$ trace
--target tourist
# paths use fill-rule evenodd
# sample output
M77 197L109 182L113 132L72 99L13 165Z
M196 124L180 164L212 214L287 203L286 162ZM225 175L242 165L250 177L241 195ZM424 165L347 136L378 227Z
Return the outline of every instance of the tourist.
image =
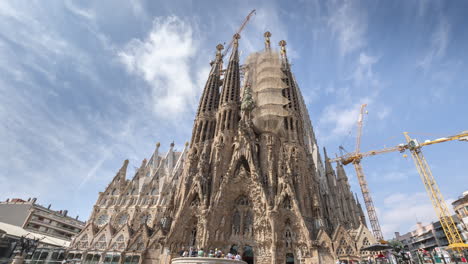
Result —
M208 256L208 257L213 258L215 255L213 251L214 250L210 250Z
M182 257L188 257L189 256L189 252L186 250L182 253Z
M226 259L232 259L233 257L233 256L230 252L226 255Z
M242 258L240 254L236 254L235 259L235 260L239 261L243 259Z
M198 257L204 257L204 252L202 247L198 252Z
M179 256L182 256L185 251L185 249L183 246L179 252Z
M221 250L215 249L216 255L217 258L221 258L223 256L223 252Z

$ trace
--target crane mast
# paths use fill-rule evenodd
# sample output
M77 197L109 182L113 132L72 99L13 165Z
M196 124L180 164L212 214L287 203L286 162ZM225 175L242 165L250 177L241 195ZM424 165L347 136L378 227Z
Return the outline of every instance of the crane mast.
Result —
M353 163L361 190L364 200L369 219L371 225L372 231L377 241L380 241L384 239L383 236L378 218L368 186L366 178L359 160L354 161Z
M431 200L433 207L435 210L448 241L449 245L463 244L463 241L453 220L451 214L443 196L433 176L429 166L421 150L422 144L420 145L417 140L411 139L407 132L403 132L407 142L408 149L409 149L426 190ZM447 137L446 140L437 140L441 142L432 142L432 144L449 141ZM426 142L426 145L430 145L431 142Z
M365 110L366 104L361 104L360 112L357 124L357 129L356 146L355 151L353 156L355 157L352 162L354 166L363 197L373 233L376 239L379 241L383 240L383 236L378 218L372 198L370 192L364 172L361 164L360 149L361 142L363 121Z

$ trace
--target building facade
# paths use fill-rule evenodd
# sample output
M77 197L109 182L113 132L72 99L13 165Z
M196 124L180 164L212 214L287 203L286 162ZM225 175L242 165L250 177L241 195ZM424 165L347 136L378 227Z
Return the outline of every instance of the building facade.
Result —
M100 193L87 225L73 241L69 250L71 257L78 253L85 263L168 263L182 248L195 247L207 250L218 248L226 252L239 252L248 263L334 263L338 258L345 261L367 259L366 254L359 249L376 242L367 226L362 208L351 189L344 169L340 164L334 169L326 157L322 160L308 112L287 57L285 40L281 41L279 51L272 49L270 43L270 32L265 32L265 49L248 56L245 64L241 65L238 48L240 36L236 34L226 69L223 69L222 44L218 46L196 115L190 143L180 152L175 152L173 143L166 155L160 157L158 144L152 157L144 161L131 180L126 179L127 160L104 191Z
M461 221L457 225L459 230L461 230L460 234L465 242L466 243L468 243L468 191L465 191L459 198L452 203L453 208L456 214Z
M431 252L437 248L446 248L449 244L440 221L436 221L438 222L433 222L427 225L423 225L421 222L417 222L416 229L401 236L399 232L395 232L395 239L399 241L404 245L407 250L411 252L413 259L417 259L417 251L426 251ZM452 219L459 229L461 235L465 230L462 229L460 224L462 223L460 219L457 215L453 215Z
M20 238L25 237L31 239L38 239L37 247L34 253L25 257L29 258L33 258L50 261L56 260L58 263L64 258L65 250L69 245L72 237L80 233L85 226L85 222L69 217L66 210L56 211L50 209L50 204L47 208L36 203L36 198L25 200L15 198L0 202L0 260L5 261L10 259L18 248Z

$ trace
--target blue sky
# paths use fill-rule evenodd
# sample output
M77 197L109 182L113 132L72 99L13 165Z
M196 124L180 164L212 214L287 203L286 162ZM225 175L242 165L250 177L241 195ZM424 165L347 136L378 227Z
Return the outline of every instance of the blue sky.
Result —
M329 154L339 153L338 146L342 145L350 152L354 147L356 121L360 104L367 103L369 114L365 117L361 150L377 149L404 142L403 131L413 132L412 136L421 140L438 138L467 130L466 102L468 98L468 37L466 12L468 1L231 1L121 1L4 1L0 2L0 142L0 192L2 200L13 197L38 197L38 201L55 209L68 209L71 214L87 218L97 197L120 167L124 159L130 159L129 173L133 173L143 158L150 156L157 141L161 142L164 152L173 140L179 150L190 137L194 113L217 43L228 42L238 26L251 9L257 9L257 14L247 26L240 41L242 57L263 47L263 31L271 30L273 45L285 38L293 69L306 101L320 147L326 146ZM363 164L386 238L395 231L406 232L419 220L426 223L436 219L412 160L396 152L366 159ZM452 142L425 147L424 153L447 200L452 200L468 189L466 162L468 155L466 142ZM348 166L347 171L353 188L362 200L353 168Z

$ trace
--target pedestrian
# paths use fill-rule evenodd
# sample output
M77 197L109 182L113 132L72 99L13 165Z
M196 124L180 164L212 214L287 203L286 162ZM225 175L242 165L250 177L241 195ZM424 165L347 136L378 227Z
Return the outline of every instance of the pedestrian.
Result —
M230 252L226 255L226 259L232 259L233 257L233 256Z
M183 246L179 252L179 256L182 256L185 251L185 249Z
M223 254L221 250L219 249L220 250L216 249L215 248L216 256L217 258L221 258Z
M188 257L189 256L189 252L186 250L185 250L182 255L182 257Z
M198 257L204 257L204 252L202 247L198 252Z
M235 257L235 260L239 261L243 259L242 258L240 254L238 252Z
M208 257L213 258L215 255L213 251L214 250L210 250L208 256Z

